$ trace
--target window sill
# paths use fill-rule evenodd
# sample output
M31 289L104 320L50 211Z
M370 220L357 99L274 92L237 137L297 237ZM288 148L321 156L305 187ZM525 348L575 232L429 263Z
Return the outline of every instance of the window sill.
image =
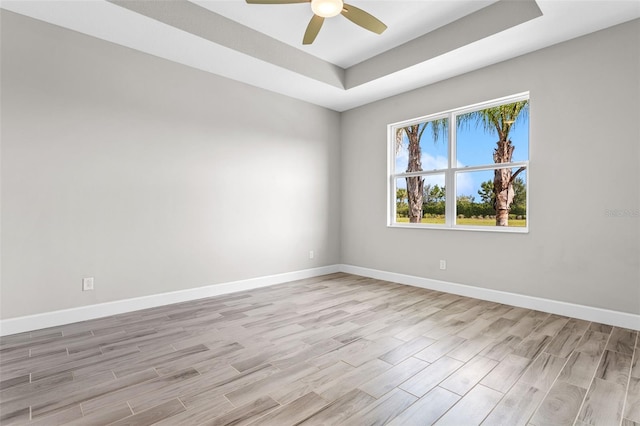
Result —
M431 224L419 224L397 223L387 224L387 227L392 228L419 229L437 230L458 231L474 231L496 233L505 233L528 234L530 229L528 227L502 227L472 226L463 225L451 226Z

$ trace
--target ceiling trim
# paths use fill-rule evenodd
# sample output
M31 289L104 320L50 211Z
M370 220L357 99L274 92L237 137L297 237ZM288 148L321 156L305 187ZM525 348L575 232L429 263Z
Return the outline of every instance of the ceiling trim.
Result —
M487 66L640 17L640 3L636 0L500 0L436 29L425 35L345 69L240 24L187 0L156 1L144 0L85 0L81 1L37 0L24 1L1 0L2 13L16 13L214 74L341 112Z
M386 52L355 65L346 70L346 86L347 90L432 59L444 54L514 27L523 23L542 16L542 12L534 0L521 0L516 2L507 0L501 0L479 10Z
M339 88L344 89L345 70L339 67L252 29L198 5L185 0L159 1L137 0L106 0L112 3L147 17L246 55L333 86Z
M348 90L423 62L541 16L542 12L534 0L501 0L395 48L346 69L334 65L245 26L198 5L185 0L161 1L135 0L106 0L121 7L246 55L344 90Z

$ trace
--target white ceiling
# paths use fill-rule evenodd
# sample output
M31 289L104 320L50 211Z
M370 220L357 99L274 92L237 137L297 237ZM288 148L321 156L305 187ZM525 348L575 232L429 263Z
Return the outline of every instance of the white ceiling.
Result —
M353 0L348 3L370 12L390 27L381 35L370 33L341 16L327 19L314 44L303 47L301 40L312 13L308 4L266 5L247 4L242 0L137 0L29 1L1 0L2 8L193 67L339 111L345 110L467 72L640 17L640 0L417 0L411 1Z
M315 42L309 46L303 46L301 42L307 26L313 14L309 3L304 3L285 5L258 5L236 0L192 0L194 3L290 45L343 68L347 68L360 62L427 33L437 28L478 10L498 0L461 0L449 1L435 0L411 1L385 0L369 1L355 0L347 4L353 4L382 20L389 27L381 36L364 30L342 16L326 19L322 29Z

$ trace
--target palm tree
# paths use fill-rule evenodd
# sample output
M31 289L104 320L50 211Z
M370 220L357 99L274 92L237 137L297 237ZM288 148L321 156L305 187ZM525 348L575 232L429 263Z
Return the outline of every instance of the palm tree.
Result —
M422 171L420 141L423 133L426 128L428 123L421 123L398 129L396 135L396 147L398 150L402 143L403 137L403 133L406 134L408 141L408 164L406 172L411 172ZM410 223L420 223L422 216L422 206L424 179L422 176L406 177L407 194L409 207L408 215Z
M396 129L396 153L403 145L403 136L406 135L408 142L407 146L408 152L408 162L406 172L417 172L422 171L422 156L420 142L425 129L431 124L432 134L435 143L440 133L446 134L447 119L440 119L428 122L420 123ZM420 223L423 215L423 200L424 178L421 176L406 177L407 194L409 209L408 215L410 223Z
M497 133L498 139L493 155L494 163L498 164L511 163L515 147L509 137L509 133L518 120L528 115L529 101L525 100L481 110L462 115L458 119L458 126L474 122L488 133ZM493 182L494 206L496 213L496 226L508 226L508 219L509 211L514 199L515 193L512 183L525 168L521 167L513 173L511 168L505 168L495 169Z

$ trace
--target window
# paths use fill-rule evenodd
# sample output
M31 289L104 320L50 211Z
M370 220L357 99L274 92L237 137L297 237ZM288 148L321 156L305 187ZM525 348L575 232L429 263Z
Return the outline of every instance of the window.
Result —
M529 97L526 93L389 125L389 215L388 222L389 226L451 229L466 229L523 232L528 231L528 215L529 109Z

